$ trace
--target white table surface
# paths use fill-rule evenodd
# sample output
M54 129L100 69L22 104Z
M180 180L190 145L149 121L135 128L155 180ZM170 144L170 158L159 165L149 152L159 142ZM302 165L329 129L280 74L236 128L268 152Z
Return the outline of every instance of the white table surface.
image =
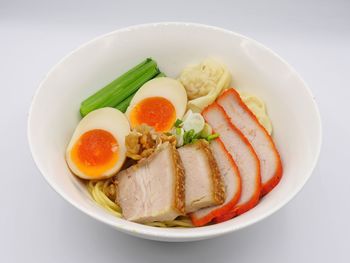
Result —
M0 142L1 177L0 186L0 262L203 262L319 262L350 262L350 174L349 170L350 156L350 109L350 1L280 1L195 1L144 1L140 3L131 0L103 2L93 1L9 1L0 0ZM32 96L39 83L49 69L63 56L81 44L97 36L128 25L157 21L189 21L210 24L233 30L256 39L274 50L292 64L311 87L320 108L323 121L323 146L319 162L312 177L301 192L285 207L264 221L245 229L216 239L190 243L163 243L143 240L120 233L88 217L71 206L53 191L43 179L31 159L26 136L26 118Z

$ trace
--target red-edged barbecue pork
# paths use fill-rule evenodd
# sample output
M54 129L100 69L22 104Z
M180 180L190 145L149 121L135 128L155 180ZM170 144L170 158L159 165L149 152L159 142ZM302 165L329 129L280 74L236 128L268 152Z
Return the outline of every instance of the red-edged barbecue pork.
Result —
M282 163L278 152L270 135L266 132L265 128L261 125L255 116L244 103L237 92L232 88L227 90L217 99L217 103L223 108L233 125L237 127L248 140L254 149L260 161L260 167L262 187L261 194L264 195L273 189L279 182L282 176Z
M239 200L241 192L241 181L238 169L230 154L227 151L221 140L219 138L211 142L210 148L215 159L220 173L223 179L226 194L226 198L224 203L220 205L213 206L201 209L191 214L191 220L195 226L202 226L208 223L214 219L214 218L225 214L233 208Z
M239 201L229 212L222 216L215 218L215 221L221 222L243 213L255 206L259 200L261 187L260 176L260 165L259 160L254 150L247 139L244 136L230 121L223 108L215 102L203 111L203 116L207 122L212 127L215 132L220 134L220 139L223 143L227 151L232 157L238 168L241 178L242 187Z

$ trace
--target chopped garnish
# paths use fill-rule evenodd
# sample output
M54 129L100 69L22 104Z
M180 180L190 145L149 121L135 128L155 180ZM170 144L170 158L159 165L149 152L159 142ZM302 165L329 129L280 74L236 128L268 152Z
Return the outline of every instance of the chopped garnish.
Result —
M201 135L200 133L196 133L195 135L194 133L193 140L197 140L203 137Z
M176 127L176 135L180 135L182 131L182 129L178 127L177 129Z
M180 147L187 144L191 144L201 139L207 140L209 142L220 136L217 133L212 134L212 128L206 123L205 123L204 119L200 113L194 113L189 109L184 116L182 120L178 119L175 122L171 131L171 135L175 135L177 142L175 146Z
M204 138L205 138L212 134L212 129L210 125L206 123L205 123L204 127L200 133L201 137Z
M137 161L141 159L149 157L162 143L167 142L171 143L171 144L175 145L177 141L173 134L166 135L165 133L160 133L155 131L152 127L145 125L136 126L125 138L126 154L129 158Z
M209 135L206 139L208 140L206 141L210 141L209 142L219 137L219 134L217 133L216 133Z
M174 124L174 127L178 128L182 126L181 125L183 124L183 121L179 119L177 119Z

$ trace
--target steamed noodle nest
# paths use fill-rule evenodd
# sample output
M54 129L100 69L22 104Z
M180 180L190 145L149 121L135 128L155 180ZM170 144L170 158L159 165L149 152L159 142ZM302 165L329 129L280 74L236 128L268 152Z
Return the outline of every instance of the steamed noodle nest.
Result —
M87 186L88 190L95 202L105 209L109 211L109 212L117 217L122 218L122 211L120 207L107 196L107 190L111 183L111 180L106 180L102 181L88 181ZM193 227L190 218L185 216L181 216L171 221L146 223L146 225L157 227Z

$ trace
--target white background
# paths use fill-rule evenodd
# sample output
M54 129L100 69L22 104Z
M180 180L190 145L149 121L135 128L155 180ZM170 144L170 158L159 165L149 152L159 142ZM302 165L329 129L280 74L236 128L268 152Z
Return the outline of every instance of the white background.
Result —
M84 0L78 1L0 1L0 157L1 169L0 192L0 262L194 262L285 262L350 262L350 174L349 170L350 156L350 110L350 1L306 1L218 1L148 0L140 2L129 0L104 2ZM81 44L97 36L128 25L159 21L183 21L204 23L223 27L251 37L271 48L292 64L310 86L320 107L323 123L323 146L319 162L312 177L297 197L285 207L264 221L245 229L216 239L190 243L163 243L143 240L120 233L88 217L71 206L54 192L43 179L32 161L26 140L26 120L30 102L36 88L48 70L62 57Z

